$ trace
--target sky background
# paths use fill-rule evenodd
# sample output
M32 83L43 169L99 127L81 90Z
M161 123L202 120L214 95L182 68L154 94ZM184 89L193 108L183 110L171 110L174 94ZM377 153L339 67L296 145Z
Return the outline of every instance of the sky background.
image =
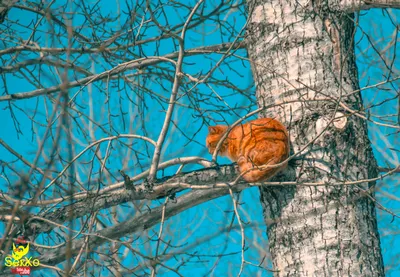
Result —
M155 100L153 96L140 90L139 85L155 91L168 99L172 82L155 75L136 79L128 86L123 86L116 80L89 85L80 91L76 88L69 90L70 95L77 93L76 104L84 113L103 125L106 130L92 125L80 115L72 123L74 152L78 153L94 140L120 133L142 134L156 140L164 117L165 103ZM179 106L175 110L173 118L178 127L171 127L162 155L162 161L184 156L201 156L211 159L205 148L207 125L231 123L255 108L254 90L249 63L234 58L229 58L214 74L215 79L228 80L240 88L250 88L252 98L236 93L234 88L227 88L215 82L209 86L201 85L192 92L202 104L203 114L185 107L192 104L188 97L182 96ZM240 231L235 220L231 231L229 227L234 216L231 197L226 196L190 209L168 220L165 226L164 240L171 240L171 244L185 248L191 246L189 253L199 252L205 255L202 259L191 259L181 272L184 276L225 276L230 273L237 274L240 266ZM381 52L386 62L394 61L393 76L399 76L398 48L394 42L398 39L394 26L399 25L400 11L375 9L359 14L359 27L356 34L356 53L361 87L381 82L389 76L381 70L385 66L377 52ZM34 160L38 146L42 141L53 102L42 96L39 100L35 98L16 102L11 111L7 102L0 102L0 116L3 125L0 130L0 138L30 161ZM240 208L242 219L249 223L246 228L246 260L258 264L260 257L259 251L265 251L266 232L263 220L258 188L250 188L241 193L240 200L243 204ZM229 28L217 28L212 20L188 32L185 48L191 48L231 41L245 23L245 16L240 10L224 12L223 19ZM382 249L387 276L400 276L400 260L399 219L392 220L392 216L378 209L378 220ZM140 151L129 150L123 145L115 142L107 164L114 172L123 167L130 176L141 172L153 150L142 142L131 142L131 147ZM400 139L393 129L369 124L369 134L379 166L394 166L399 164ZM364 107L371 107L371 115L386 115L394 119L400 106L392 90L399 91L398 82L387 86L391 92L380 89L369 89L362 92ZM377 199L382 205L398 214L400 209L399 174L393 175L378 183ZM30 170L0 145L0 187L3 193L15 194L13 185L19 178L3 166L1 162L10 163L13 169L22 171ZM183 70L194 75L207 72L219 59L221 55L212 54L186 58ZM106 28L117 29L126 21L125 3L112 1L100 1L98 7L104 15L122 14L119 20L106 24ZM21 37L28 37L32 34L24 27L38 20L30 13L14 7L7 16L15 22L15 29L20 31ZM25 80L22 75L3 74L2 95L6 86L9 94L37 89ZM138 55L163 55L176 50L171 40L165 40L159 45L150 42L140 49L131 50ZM40 44L55 47L65 47L67 40L53 38L47 31L53 28L44 19L35 38ZM79 56L79 63L86 65L86 69L96 74L111 67L99 54ZM159 229L158 225L136 240L137 248L145 252L154 253L155 242L148 243L147 237L154 238ZM43 65L40 76L46 87L60 84L52 68ZM123 221L137 213L131 203L114 208L119 222ZM169 24L180 23L187 15L187 11L170 9L168 18ZM69 6L69 12L74 12L73 24L76 28L86 23L77 6ZM250 266L245 266L245 276L272 276L269 272ZM97 173L87 176L85 168L76 168L81 182L89 184L92 178L100 178ZM121 181L119 174L109 175L100 186ZM140 257L130 255L123 262L128 265L144 262ZM106 225L113 224L109 211L101 211L101 215ZM146 29L144 37L151 37L158 34L155 27ZM81 166L93 158L93 151L81 158ZM172 259L165 264L176 267L182 257L177 254L177 259ZM52 139L47 139L44 153L49 154L53 144ZM66 151L68 144L64 136L58 152ZM179 167L172 167L159 174L172 175ZM234 107L234 112L221 112L223 105ZM161 268L157 276L175 276ZM106 153L109 145L105 143L100 146L100 153ZM37 242L50 244L49 239L42 236ZM45 276L51 276L52 272L45 269L39 272ZM99 171L101 164L93 163L93 172ZM220 253L233 253L219 259L214 256ZM47 196L60 194L58 190L49 190ZM188 165L184 170L189 171L201 167ZM216 91L226 102L216 101ZM80 76L69 72L70 81ZM219 158L219 164L230 163L227 159ZM46 164L46 158L40 157L39 164ZM90 36L90 29L83 29L83 34ZM32 70L33 75L39 76L37 67ZM157 206L164 200L155 201L150 205ZM4 224L0 222L0 233L4 233ZM55 9L64 2L58 2L51 6ZM18 119L18 123L11 119L12 113ZM31 180L39 182L41 178L34 176ZM106 262L102 273L108 274ZM241 50L236 54L246 56L245 51ZM61 123L56 120L52 131ZM171 69L171 65L163 64L166 69ZM61 162L55 169L62 170ZM181 92L187 89L190 85L182 87ZM0 43L0 50L6 48ZM111 112L115 117L107 116ZM94 189L88 184L87 189Z

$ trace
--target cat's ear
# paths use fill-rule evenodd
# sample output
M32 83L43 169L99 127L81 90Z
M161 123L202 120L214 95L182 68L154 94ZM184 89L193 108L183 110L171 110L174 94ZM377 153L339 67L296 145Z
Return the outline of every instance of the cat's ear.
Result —
M217 126L209 126L208 129L210 135L217 134L220 132L220 128Z
M216 130L216 126L208 126L208 133L211 135L215 134L216 132L215 128Z

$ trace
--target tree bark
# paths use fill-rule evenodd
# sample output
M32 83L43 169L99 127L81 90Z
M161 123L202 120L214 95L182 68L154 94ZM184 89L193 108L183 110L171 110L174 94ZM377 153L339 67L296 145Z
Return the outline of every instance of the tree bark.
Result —
M293 152L303 159L297 167L295 176L299 182L312 181L322 181L326 183L373 178L377 173L377 167L367 134L366 122L353 111L362 111L362 101L359 93L351 93L359 88L354 52L354 25L353 16L340 11L329 9L332 1L322 1L248 0L249 22L247 39L249 56L257 88L256 94L259 106L277 104L275 108L267 110L261 117L276 117L288 126ZM293 187L280 188L260 187L261 198L272 260L276 276L384 276L384 271L373 197L373 184L365 183L359 186ZM296 99L297 103L285 104ZM326 97L331 97L332 101L327 101Z
M7 14L11 8L17 1L18 0L2 0L0 3L0 23L3 23Z

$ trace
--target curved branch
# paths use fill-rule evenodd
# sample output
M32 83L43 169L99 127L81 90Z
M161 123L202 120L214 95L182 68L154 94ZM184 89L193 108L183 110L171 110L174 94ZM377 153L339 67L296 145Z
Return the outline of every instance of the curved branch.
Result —
M349 13L357 12L363 10L367 10L373 8L400 8L400 1L398 0L349 0L340 0L336 1L329 1L329 6L334 9L336 10L338 9L343 11Z
M181 175L163 178L155 185L152 193L144 194L144 184L135 187L135 191L131 190L121 189L107 193L92 193L70 205L64 206L39 215L47 221L36 220L38 219L27 220L25 230L27 235L35 233L36 234L50 231L57 226L47 223L50 221L60 224L72 218L78 218L100 210L125 203L130 201L148 199L157 199L186 189L195 187L197 188L202 187L209 190L215 184L223 182L225 180L232 180L239 174L234 164L229 165L198 170L186 173Z
M156 143L151 139L144 136L137 135L131 134L120 134L120 135L104 138L96 141L92 143L84 149L70 161L58 175L47 185L39 195L40 196L59 179L74 162L88 150L94 146L99 144L105 141L111 141L116 139L125 138L132 138L141 139L146 141L149 142L155 146Z
M90 234L88 239L89 251L102 244L108 241L107 238L112 239L116 239L131 233L139 232L150 228L159 223L161 219L163 206L161 206L126 221L111 227L101 230L95 234ZM228 188L223 189L199 190L190 192L177 199L176 203L168 203L165 209L165 220L188 209L211 200L222 196L228 193ZM66 256L67 247L65 246L55 250L47 251L39 258L42 264L55 265L65 260ZM72 246L69 250L73 254L78 253L82 246L85 244L86 238L84 238L72 242Z
M236 192L240 191L250 186L258 186L262 184L258 183L251 184L245 183L239 183L232 187L228 182L218 183L218 188L213 188L205 190L194 190L185 194L177 199L175 203L169 202L166 207L162 205L147 212L136 216L130 219L108 228L103 229L96 233L86 234L88 236L72 242L72 246L69 250L74 254L78 253L83 245L88 242L89 248L91 250L100 245L106 242L110 239L117 239L129 234L143 231L150 228L159 223L163 215L165 220L188 209L216 198L229 194L229 190ZM55 265L65 260L65 256L66 246L57 249L48 251L39 258L41 262L50 265ZM351 185L378 180L400 168L399 166L388 173L376 178L371 179L336 183L302 183L301 185L321 186L332 185ZM284 184L295 185L299 183L295 182L282 182L282 180L287 180L291 173L289 169L274 178L274 182L267 182L266 185L280 185ZM218 176L225 180L227 176ZM235 170L228 173L235 174ZM232 168L226 167L229 172ZM209 168L204 171L209 171ZM165 210L163 214L164 207Z
M58 85L47 88L34 90L33 91L16 93L0 96L0 102L6 101L26 99L43 95L50 94L66 89L77 87L85 86L93 82L102 80L119 74L129 70L142 68L150 66L169 60L177 58L179 56L179 52L175 52L159 57L147 57L124 63L104 72L80 79L76 81ZM223 51L232 47L232 43L225 43L221 44L204 47L195 48L185 51L185 56L190 56L208 53L213 53L216 51ZM234 44L234 50L240 49L245 47L244 42L238 42Z

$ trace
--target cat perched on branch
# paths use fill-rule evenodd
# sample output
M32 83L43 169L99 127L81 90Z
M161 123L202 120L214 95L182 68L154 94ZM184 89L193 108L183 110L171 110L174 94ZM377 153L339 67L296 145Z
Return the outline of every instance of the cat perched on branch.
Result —
M282 123L272 118L261 118L233 127L219 149L220 156L226 156L231 160L237 162L243 178L248 182L258 182L267 180L286 167L287 163L277 167L270 167L282 162L288 158L290 149L289 144L288 132ZM217 145L220 140L229 127L225 125L218 125L216 126L209 126L209 133L206 139L206 144L211 154L215 151Z

